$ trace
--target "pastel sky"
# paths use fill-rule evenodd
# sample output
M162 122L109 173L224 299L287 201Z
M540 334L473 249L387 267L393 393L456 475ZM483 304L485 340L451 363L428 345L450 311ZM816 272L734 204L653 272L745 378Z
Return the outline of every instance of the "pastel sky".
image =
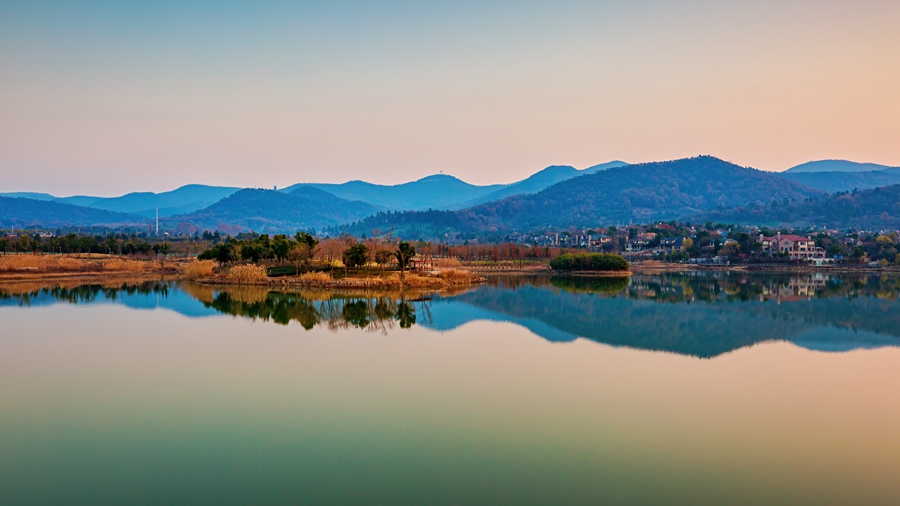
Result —
M0 190L105 195L136 191L164 191L189 183L268 187L305 181L338 182L355 179L394 184L442 171L476 184L512 182L554 163L582 167L616 159L638 162L711 154L742 165L777 171L813 159L840 158L900 166L900 2L894 0L494 1L419 2L415 1L346 2L246 1L45 2L0 2Z

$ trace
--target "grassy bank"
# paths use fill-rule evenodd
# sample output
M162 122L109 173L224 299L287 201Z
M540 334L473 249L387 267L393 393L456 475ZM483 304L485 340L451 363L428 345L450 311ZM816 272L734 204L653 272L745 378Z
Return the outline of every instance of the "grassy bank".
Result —
M106 278L127 276L164 275L180 275L183 268L189 262L181 261L166 261L128 258L98 254L80 255L22 254L18 255L0 255L0 280L26 280L84 278Z

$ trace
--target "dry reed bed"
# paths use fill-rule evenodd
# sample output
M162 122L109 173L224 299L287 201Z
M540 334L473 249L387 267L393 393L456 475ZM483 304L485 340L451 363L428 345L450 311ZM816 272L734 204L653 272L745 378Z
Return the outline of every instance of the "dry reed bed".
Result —
M195 260L182 267L182 273L185 278L189 280L196 280L214 275L214 271L218 266L217 262L210 260Z
M62 255L42 255L25 254L21 255L0 255L0 274L26 274L35 275L73 273L140 273L170 271L175 267L159 262L128 259L113 257L104 257L85 259Z

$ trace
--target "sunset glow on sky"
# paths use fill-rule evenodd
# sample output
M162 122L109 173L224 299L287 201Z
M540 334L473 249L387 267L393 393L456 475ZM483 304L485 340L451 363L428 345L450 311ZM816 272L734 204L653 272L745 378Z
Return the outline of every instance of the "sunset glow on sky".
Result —
M60 195L114 195L132 191L164 191L189 183L259 187L284 186L302 181L340 182L357 178L390 185L443 171L475 184L510 183L554 163L583 167L618 159L634 163L709 154L746 166L779 171L810 160L837 158L900 166L900 2L893 0L832 1L828 0L729 2L716 1L498 2L264 2L5 2L0 5L0 191L45 191Z

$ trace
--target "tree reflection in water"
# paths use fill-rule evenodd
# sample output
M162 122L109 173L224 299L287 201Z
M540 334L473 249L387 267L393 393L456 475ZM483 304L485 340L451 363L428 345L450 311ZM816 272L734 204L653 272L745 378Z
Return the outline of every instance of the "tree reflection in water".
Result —
M234 291L224 288L205 301L203 297L198 297L204 305L223 313L287 325L294 320L308 330L321 323L334 331L353 327L371 331L386 332L397 325L401 328L411 328L417 321L417 312L427 315L427 300L409 300L405 297L387 294L375 296L346 295L335 293L292 293L261 290L249 297L247 291Z

